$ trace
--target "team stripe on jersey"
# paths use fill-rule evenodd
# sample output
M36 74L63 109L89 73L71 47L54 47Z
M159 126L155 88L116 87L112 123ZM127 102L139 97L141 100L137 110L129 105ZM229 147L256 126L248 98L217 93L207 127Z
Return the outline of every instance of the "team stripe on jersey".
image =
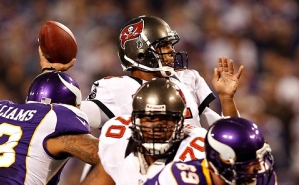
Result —
M102 102L98 100L92 99L94 100L88 100L91 101L98 105L99 108L106 114L109 119L113 118L114 117L116 116L102 103Z
M208 163L206 159L205 159L201 162L202 170L202 171L206 180L207 185L212 185L212 181L210 175L208 167Z

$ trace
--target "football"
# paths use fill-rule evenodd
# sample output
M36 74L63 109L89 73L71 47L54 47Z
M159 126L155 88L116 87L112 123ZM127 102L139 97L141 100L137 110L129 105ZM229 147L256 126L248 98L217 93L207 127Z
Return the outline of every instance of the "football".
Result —
M77 43L75 37L69 28L62 24L62 23L54 21L47 21L41 28L39 34L38 40L41 50L46 58L47 58L49 62L54 63L60 63L64 64L68 63L74 58L76 58L77 52Z

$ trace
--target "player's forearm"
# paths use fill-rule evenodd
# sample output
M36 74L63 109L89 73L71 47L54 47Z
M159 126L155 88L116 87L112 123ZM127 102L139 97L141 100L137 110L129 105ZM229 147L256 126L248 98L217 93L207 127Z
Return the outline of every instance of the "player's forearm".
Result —
M87 176L80 184L81 185L94 185L92 184L101 185L115 185L114 181L112 179L105 171L101 163L98 163L90 172Z
M219 96L220 103L221 103L223 117L224 116L239 117L239 113L235 102L234 98L229 97L222 95L223 96Z
M92 170L88 173L87 177L79 184L81 185L85 185L96 184L100 184L100 180L99 176L100 172L99 167L100 164L99 164L95 166L94 166Z
M98 154L98 147L99 139L95 137L90 134L83 134L79 135L61 137L59 142L63 143L64 147L64 151L81 160L87 163L95 165L99 163L100 161Z

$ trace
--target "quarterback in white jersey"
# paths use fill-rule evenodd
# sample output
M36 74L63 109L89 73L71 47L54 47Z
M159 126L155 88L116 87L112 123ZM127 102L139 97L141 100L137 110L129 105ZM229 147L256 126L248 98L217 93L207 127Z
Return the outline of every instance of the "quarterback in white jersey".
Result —
M180 39L177 33L171 29L165 21L157 17L151 16L140 16L127 22L120 31L117 44L119 57L124 71L131 71L131 76L115 77L107 77L97 81L92 86L88 101L83 101L81 108L89 117L91 127L98 128L102 126L107 120L115 116L126 114L130 114L132 110L131 106L132 98L137 89L146 81L160 77L169 79L180 86L186 97L187 105L190 111L186 118L189 123L199 125L199 114L210 124L222 117L217 113L207 107L215 98L212 92L203 78L194 70L187 69L188 57L186 52L175 52L174 46ZM238 116L238 112L233 98L238 86L238 82L244 66L241 66L236 74L234 74L234 66L232 60L228 61L226 57L218 58L218 67L214 72L213 85L218 95L222 108L223 116Z
M87 115L89 119L90 126L94 128L100 128L107 121L115 116L126 114L130 114L132 109L131 107L132 97L136 91L145 81L149 81L153 78L168 78L179 85L186 95L190 115L186 117L190 123L200 125L198 117L201 116L201 121L207 121L209 125L222 116L207 107L215 98L215 97L205 81L196 70L187 69L188 65L188 57L186 52L178 52L174 50L174 45L179 42L180 38L178 34L170 28L168 24L163 20L157 17L151 16L140 16L127 22L120 31L117 47L121 65L124 71L131 71L131 76L111 76L95 81L92 86L91 91L86 101L82 101L81 108ZM222 112L224 116L239 116L234 100L234 95L238 87L239 79L243 70L243 65L239 69L235 74L233 61L229 60L225 57L218 57L218 68L215 68L212 83L219 97L222 108ZM44 57L40 49L40 64L43 69L55 68L57 70L64 71L70 68L76 62L73 59L69 64L51 63Z

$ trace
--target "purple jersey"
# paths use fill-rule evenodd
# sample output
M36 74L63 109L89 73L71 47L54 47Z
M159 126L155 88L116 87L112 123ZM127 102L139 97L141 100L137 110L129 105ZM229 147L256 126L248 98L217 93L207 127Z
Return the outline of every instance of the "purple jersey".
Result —
M183 185L214 185L214 184L209 171L207 161L206 159L199 159L186 162L174 162L170 163L164 167L164 169L160 171L157 175L152 178L147 180L143 185L168 185L172 184ZM271 177L260 177L255 181L254 185L277 185L277 180L275 171Z
M29 102L26 104L14 104L8 101L0 101L0 185L23 184L35 185L42 184L57 184L59 180L59 176L63 167L69 158L59 158L52 156L46 148L46 139L50 137L55 137L67 134L85 134L90 133L90 131L86 115L74 106L59 104L45 104L33 102Z
M173 162L165 166L165 168L153 178L147 180L144 184L145 185L163 185L178 184L182 185L186 184L207 185L211 185L213 184L211 178L205 159L197 159L199 160L194 160L186 162Z

